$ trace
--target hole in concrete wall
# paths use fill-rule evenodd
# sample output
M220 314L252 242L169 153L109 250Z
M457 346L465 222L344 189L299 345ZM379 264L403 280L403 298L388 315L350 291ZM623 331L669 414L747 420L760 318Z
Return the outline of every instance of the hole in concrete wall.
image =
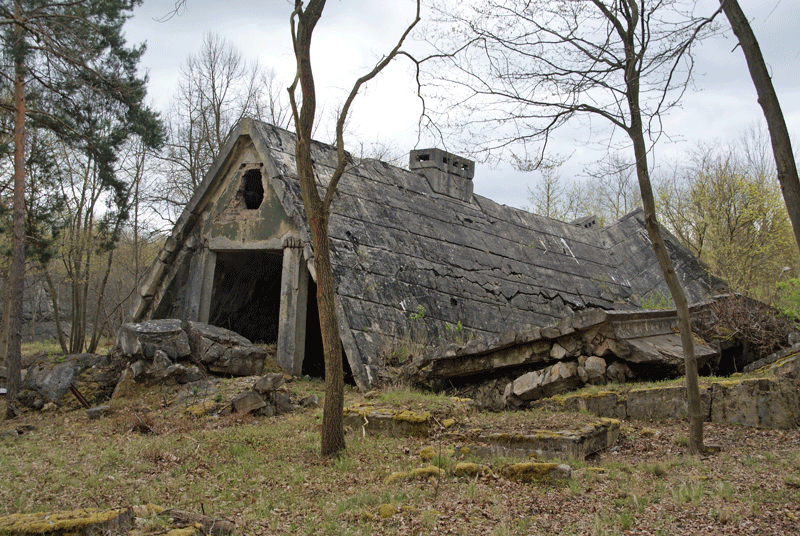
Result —
M256 169L252 169L245 172L244 176L243 195L246 207L246 208L251 210L259 208L264 198L264 191L262 183L262 176L260 170Z
M305 355L302 367L302 374L320 378L324 378L325 374L324 359L324 355L316 294L317 290L317 286L313 280L309 277L306 329ZM342 347L342 352L344 372L344 381L348 384L354 385L355 383L348 359Z
M282 264L282 251L242 251L240 252L218 252L209 319L210 324L232 330L254 342L272 343L277 341L278 334Z
M714 372L716 376L729 376L737 372L742 372L743 368L752 362L758 359L758 356L748 356L745 350L746 344L740 342L737 344L729 344L721 345L719 361Z

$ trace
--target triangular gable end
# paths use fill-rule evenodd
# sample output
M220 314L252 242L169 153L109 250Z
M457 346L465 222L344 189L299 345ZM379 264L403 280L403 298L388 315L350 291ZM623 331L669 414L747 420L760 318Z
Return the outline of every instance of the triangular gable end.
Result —
M220 156L186 207L147 277L134 310L134 322L155 318L179 318L185 321L200 321L231 329L255 341L277 342L279 363L287 372L298 375L302 373L306 343L309 276L306 259L311 257L304 220L300 217L302 207L293 206L290 196L283 195L284 182L274 179L285 165L275 161L271 148L273 142L250 121L245 119L233 131ZM318 330L318 320L311 317L311 331ZM319 345L316 334L310 333L313 345Z

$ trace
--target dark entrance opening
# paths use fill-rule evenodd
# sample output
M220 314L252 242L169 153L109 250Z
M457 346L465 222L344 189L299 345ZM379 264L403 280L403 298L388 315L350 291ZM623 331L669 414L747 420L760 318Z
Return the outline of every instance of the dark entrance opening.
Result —
M240 252L218 252L217 257L209 319L210 324L231 330L247 338L253 342L272 343L277 342L279 322L282 257L282 251L242 251Z
M309 276L308 289L305 352L302 368L302 374L321 378L325 378L324 355L316 294L317 292L317 285ZM343 347L342 352L344 372L344 379L345 383L353 385L355 384L351 368Z

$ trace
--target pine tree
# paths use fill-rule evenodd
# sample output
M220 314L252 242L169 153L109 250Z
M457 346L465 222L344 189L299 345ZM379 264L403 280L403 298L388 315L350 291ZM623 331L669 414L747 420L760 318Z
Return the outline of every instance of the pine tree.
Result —
M130 135L137 134L150 146L160 145L163 134L158 115L142 104L146 91L146 78L137 76L137 67L145 46L127 47L121 28L141 0L84 0L80 1L2 0L0 4L3 62L0 81L4 94L13 95L13 102L0 102L4 123L13 123L14 175L12 252L10 321L7 364L7 418L17 414L17 396L20 382L22 311L25 258L25 169L26 129L45 129L62 141L82 151L96 162L100 176L111 183L115 181L113 167L117 150Z

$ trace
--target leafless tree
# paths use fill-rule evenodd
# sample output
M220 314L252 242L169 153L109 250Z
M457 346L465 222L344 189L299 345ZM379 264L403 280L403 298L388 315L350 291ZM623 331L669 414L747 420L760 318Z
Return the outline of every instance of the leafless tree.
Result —
M296 163L305 213L312 235L317 288L317 299L324 354L326 384L321 435L321 455L334 457L345 448L343 425L343 363L335 303L328 228L331 206L338 183L347 167L349 159L344 147L344 132L348 114L355 98L363 85L374 78L400 53L403 42L420 19L420 0L417 0L416 16L400 38L396 46L367 73L356 81L340 109L336 123L337 166L329 179L324 180L316 175L311 156L311 137L314 130L316 107L316 91L310 53L313 33L325 7L326 0L309 0L306 6L302 0L295 0L295 7L290 19L292 39L297 65L296 76L289 90L296 135ZM320 188L325 192L320 196Z
M541 174L541 180L536 182L533 188L528 187L528 200L531 204L532 211L540 215L556 219L562 220L566 218L567 210L565 206L567 194L566 188L558 171L558 166L547 165L538 167Z
M492 151L538 143L540 159L546 154L547 142L552 131L579 116L601 118L616 132L623 134L632 148L648 234L677 309L685 360L690 419L690 451L703 451L703 417L700 403L697 367L687 301L662 237L649 175L648 156L660 134L660 116L679 100L692 73L692 44L711 29L711 19L692 15L693 3L676 0L532 0L488 0L477 3L441 3L438 12L445 28L433 42L439 49L441 63L433 70L433 90L446 87L445 113L463 118L457 126Z
M637 181L635 163L619 153L612 152L594 169L588 171L587 189L591 189L597 192L599 215L606 221L615 221L642 204Z
M176 94L171 103L167 117L168 129L168 141L162 153L165 169L154 200L167 221L174 222L218 155L230 132L243 117L252 117L285 128L291 125L291 112L280 82L273 70L263 68L257 63L248 64L239 49L235 45L216 34L210 33L205 36L201 49L195 55L191 55L181 69L181 80Z

